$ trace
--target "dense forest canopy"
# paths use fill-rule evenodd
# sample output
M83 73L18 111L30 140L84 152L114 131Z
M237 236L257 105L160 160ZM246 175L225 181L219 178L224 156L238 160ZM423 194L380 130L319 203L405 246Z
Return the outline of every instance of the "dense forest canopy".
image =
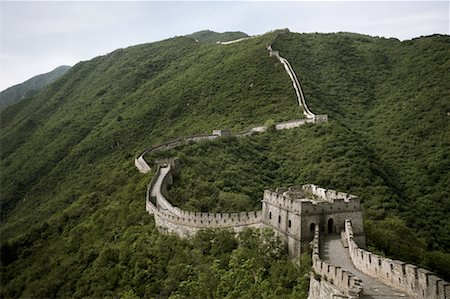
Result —
M146 185L152 175L143 175L133 168L133 156L146 147L178 137L225 128L237 131L270 121L281 121L302 117L289 77L276 59L268 57L266 46L270 44L291 62L302 84L311 110L318 114L328 114L330 123L264 134L244 139L226 138L211 142L188 145L146 157L151 161L158 155L179 157L182 169L168 193L176 204L190 210L230 211L256 209L264 189L309 183L358 195L363 201L366 232L371 250L427 267L449 281L450 275L450 159L450 101L450 36L437 35L402 41L348 33L326 34L300 34L278 31L229 45L201 43L190 37L180 37L118 50L76 65L58 80L37 95L10 106L1 112L1 214L1 293L7 297L138 296L209 297L244 296L289 296L306 298L308 255L302 257L301 267L287 260L280 243L268 232L248 231L236 237L224 232L207 231L187 241L159 234L144 207Z

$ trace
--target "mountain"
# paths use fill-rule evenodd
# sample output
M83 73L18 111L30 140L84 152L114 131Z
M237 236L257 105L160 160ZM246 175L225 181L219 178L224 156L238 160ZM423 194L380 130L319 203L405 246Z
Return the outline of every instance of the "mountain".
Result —
M144 210L145 191L152 174L142 176L133 166L134 156L145 148L178 137L226 128L237 131L268 122L302 118L289 77L277 59L268 56L268 44L290 61L302 84L310 109L317 114L328 114L330 123L277 132L270 132L239 140L232 138L206 143L190 144L146 157L150 161L161 156L178 156L182 169L168 193L177 204L195 211L249 209L259 204L263 189L309 183L358 195L362 200L369 248L383 254L428 267L448 281L450 265L450 213L449 106L450 37L445 35L428 36L402 42L350 33L322 34L298 34L285 31L276 31L227 45L197 42L191 37L181 37L122 49L75 65L70 72L33 97L4 108L0 130L2 195L1 200L1 295L5 297L162 297L289 296L306 298L308 256L302 256L301 268L288 261L281 246L269 236L248 232L236 238L229 234L207 231L188 241L157 233L153 219Z
M37 94L40 90L56 80L67 72L71 67L69 66L59 66L50 72L32 77L32 78L20 84L18 84L8 88L0 93L0 110L19 101Z
M239 31L231 32L226 32L220 33L209 30L202 30L204 31L199 31L192 34L188 35L187 36L199 41L200 42L214 44L212 43L222 42L226 42L240 39L248 37L249 36L245 33Z

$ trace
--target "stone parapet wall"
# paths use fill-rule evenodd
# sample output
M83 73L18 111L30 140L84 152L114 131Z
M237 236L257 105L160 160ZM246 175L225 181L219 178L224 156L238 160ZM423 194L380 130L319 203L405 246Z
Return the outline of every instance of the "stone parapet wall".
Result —
M293 69L288 60L280 56L279 52L277 51L273 51L272 47L268 45L267 49L269 52L269 56L274 57L276 57L284 67L292 82L292 84L296 93L297 98L299 105L299 106L303 107L303 112L306 117L312 119L314 118L314 114L310 111L306 103L301 86L295 73Z
M296 120L292 120L279 123L275 125L275 129L278 130L289 129L298 127L304 125L308 123L313 123L311 119L300 119Z
M308 295L308 299L348 299L349 297L348 296L341 293L337 288L337 287L327 281L323 279L317 279L313 276L311 277L310 278L310 282Z
M424 299L450 299L450 284L435 275L429 271L410 264L380 256L360 248L354 240L353 228L351 222L347 220L345 227L345 235L347 240L350 256L356 268L369 275L397 289L405 292L415 298Z
M179 234L181 236L191 235L201 229L214 228L227 229L241 229L245 227L259 227L262 225L261 220L261 211L230 213L210 213L185 211L173 205L162 195L161 190L154 190L157 180L162 178L161 189L166 189L168 184L172 183L171 174L172 169L170 163L167 167L170 169L164 174L164 177L160 178L162 169L158 166L157 170L148 187L147 192L146 209L150 214L154 214L157 225L164 230ZM156 193L156 202L153 201L152 193Z
M308 184L310 185L304 185L300 188L307 194L310 194L318 198L323 201L311 201L309 200L301 201L289 198L283 190L277 189L276 191L266 190L264 192L264 201L276 206L302 214L311 214L319 212L328 213L338 213L358 211L361 209L359 198L353 195L328 189L320 188L314 185Z
M303 185L303 190L310 193L315 196L319 197L320 199L332 202L335 202L341 200L345 200L343 201L348 202L351 200L358 200L357 196L348 194L343 192L338 192L334 190L321 188L313 184Z
M328 122L328 116L326 115L314 115L313 118L313 123L319 123Z
M319 279L323 279L325 280L334 286L343 294L348 298L352 299L361 298L363 292L362 281L350 272L345 270L338 266L333 265L325 261L321 260L320 256L319 233L319 228L320 227L316 226L314 234L314 238L311 243L312 251L312 260L313 264L312 268L316 274L320 275Z
M231 228L239 226L245 226L259 224L261 219L261 211L244 212L236 213L215 213L193 212L180 210L182 211L179 216L173 214L165 210L158 209L158 217L173 224L190 227L195 227L200 229L213 228Z
M140 171L138 172L144 173L149 173L147 172L151 171L151 167L147 164L143 156L142 155L136 158L135 159L135 167Z

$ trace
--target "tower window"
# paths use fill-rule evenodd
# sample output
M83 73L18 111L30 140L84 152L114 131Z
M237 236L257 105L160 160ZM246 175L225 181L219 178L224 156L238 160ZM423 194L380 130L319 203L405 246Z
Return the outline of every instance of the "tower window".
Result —
M279 216L278 219L278 223L281 223L281 216Z
M269 219L272 219L272 214L270 210L269 215Z
M288 222L288 226L290 229L292 222L291 224L291 220L289 220Z

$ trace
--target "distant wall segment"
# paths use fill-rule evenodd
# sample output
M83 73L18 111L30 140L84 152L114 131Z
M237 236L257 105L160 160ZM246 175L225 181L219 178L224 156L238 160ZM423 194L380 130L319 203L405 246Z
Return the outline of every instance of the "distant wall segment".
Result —
M222 136L248 137L249 136L267 131L267 126L261 125L252 128L248 130L236 133L228 133L227 135L223 135L216 132L222 132L222 130L214 130L212 134L202 134L189 136L175 139L150 147L146 149L140 154L136 157L134 162L137 169L142 173L147 173L151 171L151 168L145 160L145 154L152 152L167 150L174 148L177 146L191 142L198 142L208 140L214 140ZM325 121L317 121L313 118L309 119L299 119L282 122L276 124L275 127L276 130L282 130L296 128L306 124L310 124L319 123Z
M291 129L310 123L314 124L326 122L328 121L328 115L316 115L309 110L299 81L293 69L288 60L279 55L278 51L273 51L272 47L268 45L267 49L271 57L274 56L282 63L292 82L297 98L299 105L303 108L303 112L307 119L299 119L282 122L276 124L274 129L278 130ZM147 173L152 169L145 161L144 156L146 153L151 152L170 149L182 144L189 142L198 142L204 140L212 140L222 136L214 133L221 130L214 130L212 134L196 135L174 139L169 141L146 149L135 158L135 165L141 173ZM246 137L258 133L267 131L267 126L262 125L256 126L246 131L235 133L234 136L239 137ZM223 43L221 44L226 44L233 43L248 39L249 37Z
M299 106L303 107L303 113L308 119L312 119L314 123L323 122L327 122L328 118L327 115L316 115L312 113L307 104L305 98L303 91L297 76L294 70L288 60L280 55L278 51L273 51L272 46L268 46L267 48L270 57L276 57L283 66L284 67L292 82L292 84L296 93L297 98Z

